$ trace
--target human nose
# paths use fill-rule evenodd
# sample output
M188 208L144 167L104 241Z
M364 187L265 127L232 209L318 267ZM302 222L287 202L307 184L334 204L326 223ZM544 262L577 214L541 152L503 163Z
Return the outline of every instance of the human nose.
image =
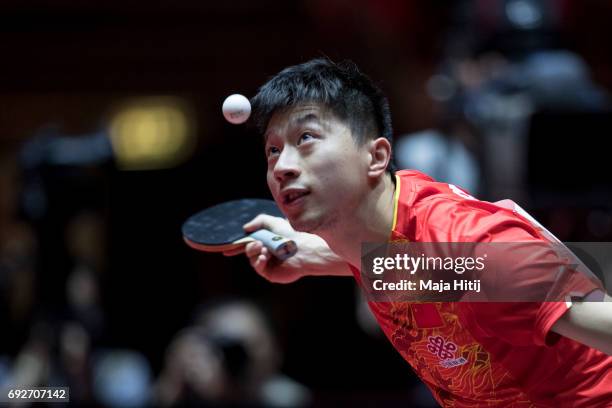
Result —
M297 178L300 174L299 158L297 153L294 149L288 148L284 148L280 154L274 166L273 171L274 178L279 182L283 182L287 179L293 178Z

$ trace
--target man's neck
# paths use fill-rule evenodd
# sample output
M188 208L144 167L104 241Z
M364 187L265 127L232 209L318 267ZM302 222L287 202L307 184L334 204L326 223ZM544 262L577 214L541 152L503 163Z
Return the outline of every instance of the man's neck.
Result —
M389 239L393 225L395 185L391 177L385 175L371 190L353 213L339 221L332 230L320 234L326 241L332 250L346 261L359 268L361 255L361 243L366 242L385 242Z

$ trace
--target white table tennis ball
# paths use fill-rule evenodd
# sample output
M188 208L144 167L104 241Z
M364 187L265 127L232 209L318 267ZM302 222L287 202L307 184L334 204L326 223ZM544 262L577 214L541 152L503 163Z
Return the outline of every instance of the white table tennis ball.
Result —
M226 98L222 106L222 111L224 116L227 121L233 124L241 124L247 121L250 115L251 111L251 105L248 99L244 96L240 94L232 94Z

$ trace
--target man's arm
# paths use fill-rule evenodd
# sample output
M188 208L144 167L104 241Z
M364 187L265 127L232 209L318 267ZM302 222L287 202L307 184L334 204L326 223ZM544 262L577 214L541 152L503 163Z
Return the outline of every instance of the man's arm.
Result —
M604 301L587 301L574 303L570 309L552 326L551 330L556 333L579 342L588 346L599 350L609 355L612 355L612 298L608 295L598 290L587 297L599 295L600 299L605 296Z

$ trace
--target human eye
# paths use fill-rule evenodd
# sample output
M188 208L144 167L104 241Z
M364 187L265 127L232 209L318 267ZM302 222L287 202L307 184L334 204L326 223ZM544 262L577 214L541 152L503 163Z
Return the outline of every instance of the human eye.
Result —
M305 132L301 134L298 140L298 145L308 141L312 139L314 139L314 135L312 133L308 132Z
M279 154L280 153L280 149L278 147L274 146L268 146L266 149L266 156L269 158L273 157Z

